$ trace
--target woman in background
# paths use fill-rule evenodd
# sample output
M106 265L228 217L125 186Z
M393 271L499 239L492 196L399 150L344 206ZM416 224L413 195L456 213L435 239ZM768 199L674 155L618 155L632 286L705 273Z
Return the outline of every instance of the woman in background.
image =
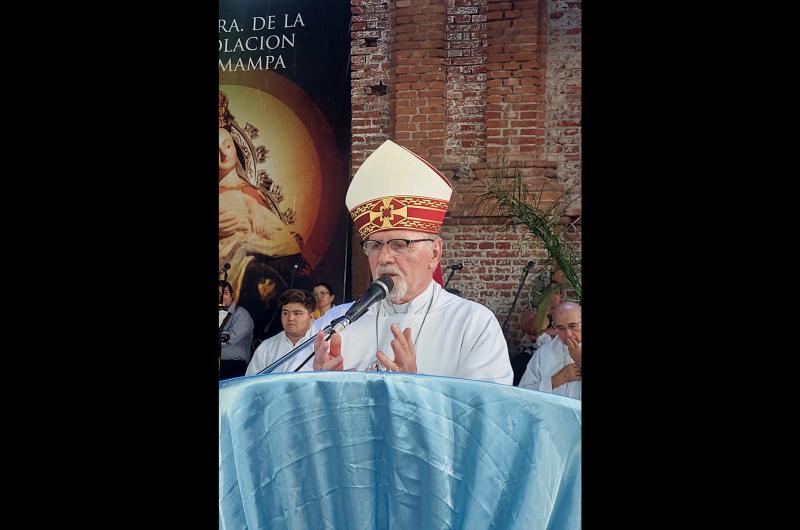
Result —
M314 319L318 319L334 306L335 295L330 285L325 282L319 282L314 285L313 290L314 297L316 301L316 308L312 315Z

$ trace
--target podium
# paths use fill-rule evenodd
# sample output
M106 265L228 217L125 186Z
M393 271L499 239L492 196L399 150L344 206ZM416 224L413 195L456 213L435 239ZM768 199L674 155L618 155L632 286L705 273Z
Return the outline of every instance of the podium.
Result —
M581 525L581 401L500 384L444 377L380 372L299 372L245 377L219 382L219 527L227 529L391 529L414 530L441 529L578 529Z

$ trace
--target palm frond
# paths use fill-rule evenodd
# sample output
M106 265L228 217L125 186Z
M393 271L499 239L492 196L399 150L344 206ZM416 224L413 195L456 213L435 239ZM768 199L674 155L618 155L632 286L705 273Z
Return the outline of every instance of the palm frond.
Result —
M580 263L576 251L565 238L565 227L560 221L561 214L570 206L567 200L567 191L562 192L545 210L540 209L544 186L537 192L529 192L516 167L510 175L506 164L500 162L499 167L493 176L478 183L478 194L471 206L478 215L506 217L502 227L506 230L514 230L520 226L525 227L530 234L541 241L551 257L562 271L580 301L582 297L581 280L578 270Z

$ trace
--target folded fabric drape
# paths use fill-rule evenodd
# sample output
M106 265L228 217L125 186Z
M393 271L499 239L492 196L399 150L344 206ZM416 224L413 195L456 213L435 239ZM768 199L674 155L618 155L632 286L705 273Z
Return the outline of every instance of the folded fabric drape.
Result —
M581 401L506 385L453 378L395 373L363 373L306 372L273 374L222 381L219 385L219 527L226 529L456 529L579 529L581 522Z

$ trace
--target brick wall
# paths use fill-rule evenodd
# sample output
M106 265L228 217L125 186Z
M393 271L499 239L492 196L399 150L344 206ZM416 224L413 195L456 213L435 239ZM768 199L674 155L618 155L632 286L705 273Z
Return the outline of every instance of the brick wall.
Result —
M558 173L560 178L575 190L575 194L580 194L581 155L581 2L554 0L549 3L547 17L548 27L546 105L546 158L559 162Z
M392 87L394 74L390 63L394 34L392 30L392 14L391 3L378 0L351 1L352 20L351 25L351 101L352 167L357 168L366 157L385 140L390 138L394 129L394 113L393 94L388 91Z
M486 129L485 117L486 113L487 81L486 51L487 41L487 8L485 0L461 0L447 2L446 51L446 70L447 74L446 101L447 114L446 121L446 130L445 159L447 163L465 167L472 163L482 162L485 155Z
M366 156L388 138L418 153L445 173L454 185L452 201L441 232L446 245L442 266L461 261L465 268L454 275L449 286L460 289L465 296L490 308L502 323L507 316L527 261L538 262L531 275L544 269L548 256L541 244L521 232L501 232L502 219L482 216L473 205L479 181L496 173L502 163L514 167L531 189L541 190L544 208L568 189L575 200L563 223L573 222L580 217L580 42L581 2L550 0L511 1L487 0L352 0L352 176ZM353 239L353 297L361 295L372 280L355 231ZM528 305L528 285L526 281L511 317L506 335L512 355L517 352L522 334L519 328L520 310ZM580 242L579 225L569 239Z
M544 144L544 66L541 62L540 50L543 45L540 38L539 19L539 1L502 1L488 0L488 10L487 84L486 117L487 133L486 158L502 156L512 160L520 159L541 158Z
M397 0L394 20L395 42L394 46L396 123L394 134L394 140L421 156L436 167L442 164L444 156L445 126L445 7L440 0Z

